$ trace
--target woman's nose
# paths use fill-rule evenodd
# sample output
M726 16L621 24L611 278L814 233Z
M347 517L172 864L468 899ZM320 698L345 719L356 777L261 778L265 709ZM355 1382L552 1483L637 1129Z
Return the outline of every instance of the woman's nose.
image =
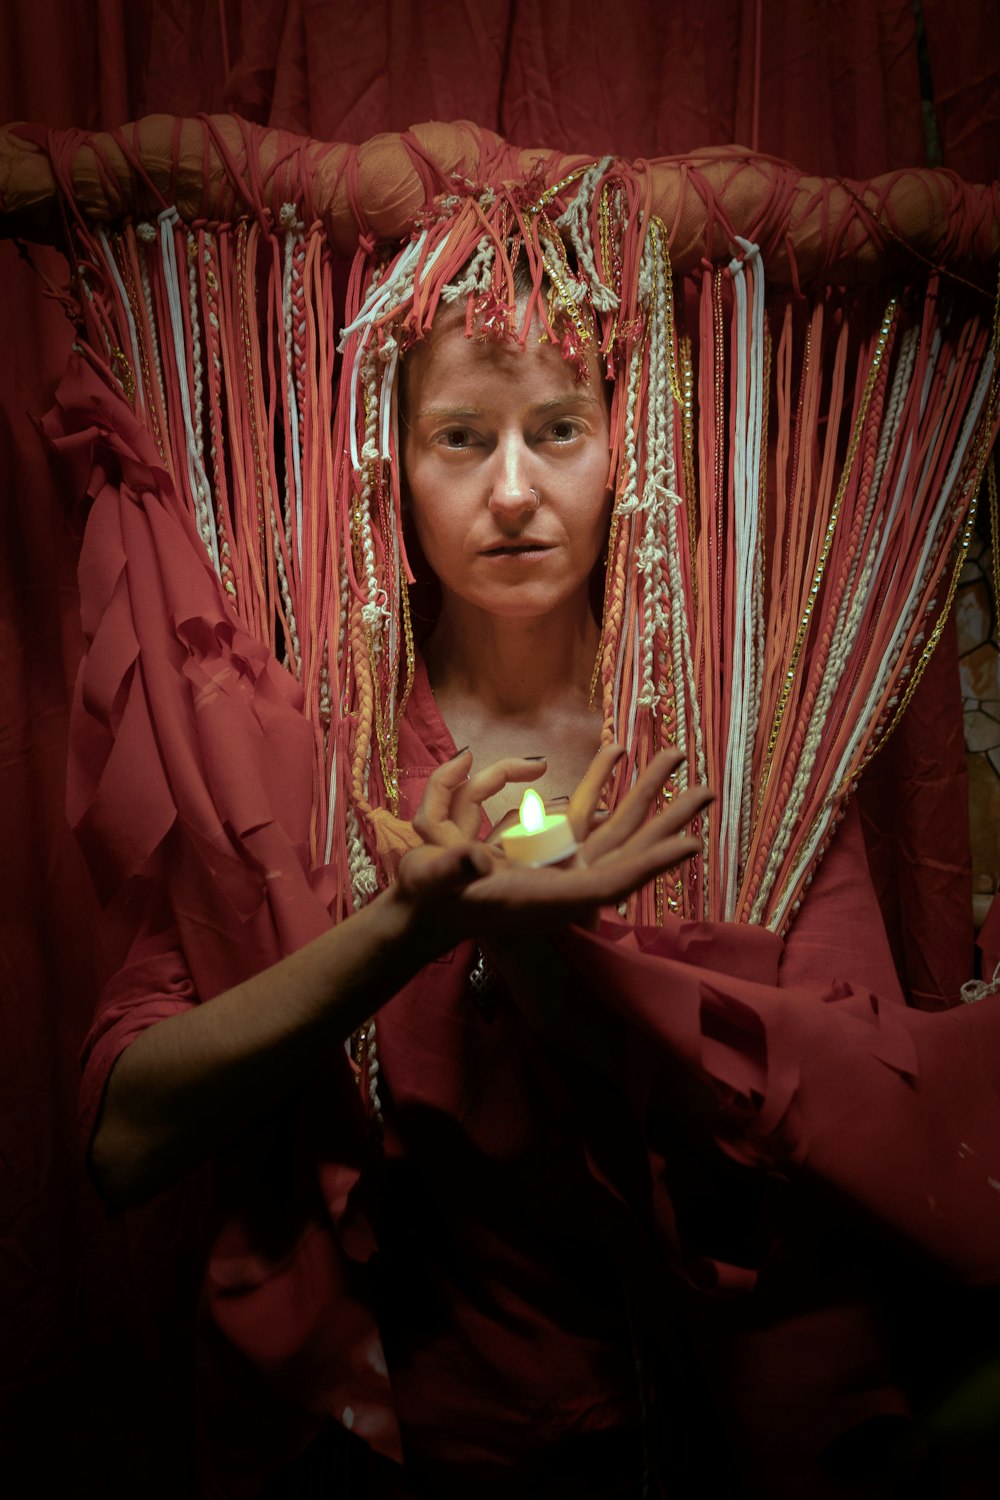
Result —
M531 465L531 453L521 440L514 440L497 446L489 506L499 524L518 524L538 507L540 500L538 489L532 482Z

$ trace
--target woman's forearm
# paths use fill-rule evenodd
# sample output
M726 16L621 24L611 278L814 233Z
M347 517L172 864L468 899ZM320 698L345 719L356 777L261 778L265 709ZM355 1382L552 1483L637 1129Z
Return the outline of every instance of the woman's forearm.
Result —
M354 1029L409 980L426 959L414 930L412 910L390 890L362 911L271 968L204 1003L149 1027L124 1050L113 1067L91 1144L90 1166L97 1187L108 1202L121 1207L140 1204L224 1147L321 1066Z
M465 937L516 937L592 920L596 912L691 856L699 845L681 830L711 797L702 787L689 788L651 820L645 815L677 756L662 751L638 780L616 814L586 835L573 867L535 869L506 863L445 815L468 781L468 761L460 755L431 772L421 809L423 843L403 857L395 884L362 910L297 953L207 1002L152 1025L128 1046L113 1066L91 1143L90 1164L96 1186L110 1203L139 1204L224 1147L323 1065L337 1045L432 959ZM585 826L617 755L602 754L603 769L589 790Z

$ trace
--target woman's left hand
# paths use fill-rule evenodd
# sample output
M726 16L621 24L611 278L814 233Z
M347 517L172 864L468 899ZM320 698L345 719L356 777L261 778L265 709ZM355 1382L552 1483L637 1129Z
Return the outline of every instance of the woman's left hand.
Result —
M423 798L413 821L413 827L425 843L448 848L478 840L483 818L483 804L510 784L533 781L546 771L546 760L537 758L510 757L493 763L481 771L471 774L472 752L465 749L434 771L428 780Z

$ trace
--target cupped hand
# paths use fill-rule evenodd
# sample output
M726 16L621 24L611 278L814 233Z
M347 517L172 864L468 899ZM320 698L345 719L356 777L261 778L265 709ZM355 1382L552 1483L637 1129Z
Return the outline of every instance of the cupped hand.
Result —
M482 820L483 803L512 783L532 781L542 775L546 768L546 760L537 758L510 757L493 763L482 771L472 774L472 752L465 748L443 765L436 768L428 779L420 806L413 819L413 827L426 845L452 848L478 838Z
M614 746L602 749L570 800L568 814L580 847L572 863L535 869L508 861L498 846L478 840L482 802L513 781L530 781L544 772L545 763L505 759L470 777L471 758L467 751L431 774L414 826L425 843L403 857L394 893L416 916L415 930L430 950L444 951L468 936L482 939L524 931L548 931L569 923L592 924L602 906L620 901L658 875L694 856L701 842L683 830L712 799L712 792L701 786L688 787L652 818L647 817L665 782L684 758L678 750L661 751L643 772L613 815L599 819L598 806L622 751Z

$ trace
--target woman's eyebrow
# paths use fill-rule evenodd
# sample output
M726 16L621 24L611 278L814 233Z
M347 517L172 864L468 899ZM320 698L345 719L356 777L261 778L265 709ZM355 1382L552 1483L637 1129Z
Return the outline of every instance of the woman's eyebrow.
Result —
M414 420L427 419L473 420L482 416L482 412L478 408L445 406L424 408L415 414Z
M594 396L579 392L572 392L564 395L552 398L535 406L531 409L539 415L555 409L580 408L590 406L601 406L599 400Z
M532 414L543 415L555 409L570 409L601 405L596 396L578 392L571 392L564 395L558 396L532 406ZM412 420L476 420L483 416L481 409L462 406L434 406L421 409L415 414Z

